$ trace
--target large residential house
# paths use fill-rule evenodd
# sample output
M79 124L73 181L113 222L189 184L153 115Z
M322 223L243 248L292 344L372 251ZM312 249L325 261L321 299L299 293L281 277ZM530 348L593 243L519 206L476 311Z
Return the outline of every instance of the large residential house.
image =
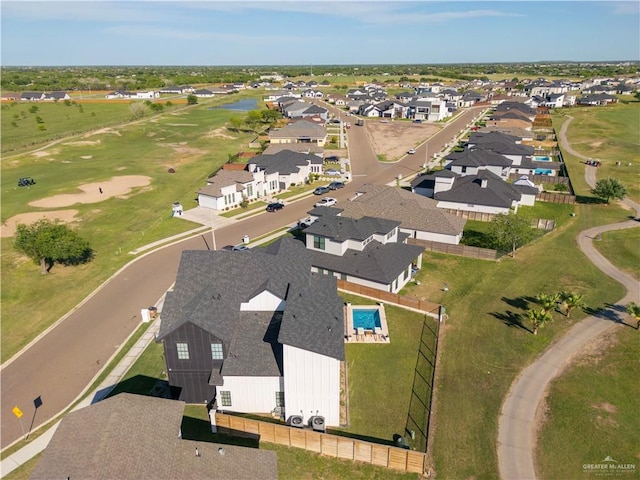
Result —
M461 176L471 175L475 175L481 170L488 170L499 176L504 180L508 180L512 161L502 155L488 150L479 149L472 150L466 150L462 152L455 152L451 153L445 157L445 168Z
M450 244L459 244L462 237L466 220L437 208L437 202L430 198L410 192L400 188L384 185L377 185L365 184L358 191L355 197L348 201L340 203L341 216L358 219L364 217L376 217L400 222L399 228L400 234L405 234L412 238Z
M263 248L240 252L228 251L183 251L174 287L166 294L157 341L162 342L170 385L180 391L180 398L188 403L206 403L214 410L253 413L277 413L285 418L301 414L305 423L315 416L322 416L327 426L338 426L340 422L340 368L344 358L344 305L337 293L336 277L312 273L312 253L301 241L285 237Z
M327 141L327 131L325 126L316 124L306 120L302 120L287 125L281 128L277 128L269 131L269 141L274 144L281 143L313 143L323 148Z
M455 178L450 189L438 192L434 196L439 208L457 211L478 212L493 214L506 214L512 211L517 212L519 205L533 205L538 191L535 187L524 184L513 185L507 182L487 169L479 171L476 175L469 175Z
M207 179L207 185L197 191L198 205L205 208L222 211L239 207L245 199L250 201L279 192L281 190L278 172L268 173L262 170L250 172L243 168L242 170L222 168L214 176Z
M304 153L288 150L283 150L277 153L269 155L264 154L253 157L248 163L248 170L251 172L263 172L267 176L277 175L279 190L286 190L292 185L297 185L305 183L309 178L311 174L318 174L322 173L323 160L321 156L311 153Z
M276 453L268 450L258 449L184 439L182 430L185 402L127 393L121 393L65 415L30 474L29 480L74 479L128 479L145 480L168 479L193 480L206 478L213 480L252 480L257 479L274 480L278 478Z
M339 216L340 210L329 207L317 207L309 213L318 217L305 231L307 249L313 253L312 265L314 271L354 283L393 293L399 292L411 279L415 270L421 268L423 248L418 246L405 244L408 234L399 233L400 222L374 217L351 218Z

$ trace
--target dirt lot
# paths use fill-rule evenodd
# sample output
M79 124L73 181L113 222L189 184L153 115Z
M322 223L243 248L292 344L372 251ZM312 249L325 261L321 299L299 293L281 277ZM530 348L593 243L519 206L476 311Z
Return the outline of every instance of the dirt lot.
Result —
M437 125L427 124L417 124L405 121L390 121L387 123L382 123L378 120L366 120L365 127L370 138L371 144L376 154L380 156L384 156L386 161L392 161L396 160L406 153L408 149L413 148L439 131L442 127Z

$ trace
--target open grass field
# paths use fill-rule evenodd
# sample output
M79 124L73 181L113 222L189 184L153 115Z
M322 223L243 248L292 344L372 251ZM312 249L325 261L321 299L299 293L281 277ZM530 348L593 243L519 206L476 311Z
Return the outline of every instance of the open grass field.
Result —
M198 226L189 222L171 218L171 202L180 201L187 209L195 206L195 192L203 185L206 178L233 154L246 147L252 135L244 133L229 134L224 126L230 114L227 110L208 110L209 103L126 127L106 129L80 140L75 138L34 154L26 154L3 160L1 184L2 221L26 212L47 212L44 208L32 207L29 203L60 194L77 193L80 185L108 180L115 176L128 175L142 175L150 178L150 185L134 189L126 199L113 197L98 203L72 205L79 220L71 225L89 241L96 252L95 259L89 264L67 268L57 265L44 277L32 262L15 251L10 237L1 238L2 253L0 259L2 270L1 306L3 326L2 343L2 361L6 360L69 310L132 258L127 252L140 246ZM30 188L17 187L18 177L32 176L38 183ZM169 167L175 168L176 174L166 173Z
M131 111L128 103L104 103L68 105L63 102L52 103L38 102L2 102L1 121L2 136L1 151L2 155L18 153L47 141L51 141L64 137L128 121L131 117ZM38 123L38 117L44 123ZM30 111L37 108L36 112Z
M598 474L584 470L584 464L604 464L610 468L622 465L633 465L632 471L615 470L601 471L600 476L618 479L638 478L639 459L638 436L640 429L640 419L638 415L638 400L640 396L640 385L635 374L640 356L639 334L634 328L621 327L593 344L587 353L577 358L551 386L545 412L546 421L541 431L538 446L537 471L541 478L552 479L587 478ZM610 456L615 462L603 461Z
M638 153L640 149L640 101L630 98L625 98L626 104L621 102L614 105L603 107L590 107L563 109L552 116L554 128L559 131L559 126L564 119L568 115L574 118L568 128L567 135L571 142L572 148L586 156L600 160L603 164L598 170L598 178L612 177L617 179L626 186L630 198L640 203L640 157Z

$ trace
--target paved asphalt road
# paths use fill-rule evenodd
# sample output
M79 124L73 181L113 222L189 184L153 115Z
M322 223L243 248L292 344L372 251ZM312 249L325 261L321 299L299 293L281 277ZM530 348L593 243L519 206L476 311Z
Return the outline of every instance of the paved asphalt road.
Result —
M3 365L0 375L0 428L2 433L0 447L4 448L22 437L22 427L27 431L45 423L65 409L88 388L120 346L140 324L140 310L156 303L174 282L182 250L212 248L213 240L209 232L148 253L130 263L85 300L24 352ZM354 179L346 187L330 195L342 200L350 198L363 183L384 184L391 182L400 174L406 177L420 169L425 160L425 145L418 148L417 153L393 164L380 164L370 146L365 129L354 125L349 131L349 150ZM255 238L303 218L317 200L317 195L287 205L285 209L275 213L267 213L235 222L215 231L216 248L239 243L244 235ZM429 140L429 152L437 152L466 126L482 109L474 108L464 112ZM22 425L11 411L16 405L23 411ZM33 400L41 397L42 405L36 411Z
M504 401L500 415L497 448L500 478L504 480L532 480L536 478L534 457L536 440L536 413L544 398L549 384L562 370L563 366L598 336L613 328L624 328L623 323L625 306L632 301L640 304L640 286L638 281L615 267L594 248L593 239L599 234L607 231L631 228L637 228L640 224L635 219L624 222L597 227L580 232L577 238L578 245L582 251L599 269L625 286L627 294L614 305L596 316L591 316L578 323L521 373L512 385ZM571 148L566 138L566 130L573 117L569 117L559 132L559 138L566 150L579 158L587 159ZM592 188L595 184L596 167L586 166L585 171L585 179ZM636 218L640 213L640 206L626 198L625 203L636 212ZM571 459L577 463L594 461L592 459Z

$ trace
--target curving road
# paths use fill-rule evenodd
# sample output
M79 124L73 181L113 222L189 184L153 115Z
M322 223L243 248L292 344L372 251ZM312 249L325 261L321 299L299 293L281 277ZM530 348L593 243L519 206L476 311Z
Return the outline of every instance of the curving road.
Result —
M174 282L182 251L190 249L209 249L213 244L212 234L208 232L153 251L133 260L29 346L1 367L0 376L0 447L4 449L22 437L22 426L27 430L37 428L62 412L81 396L117 352L128 337L141 324L140 310L156 303ZM348 137L353 179L344 189L331 194L340 201L351 197L363 183L383 184L391 182L400 174L405 177L420 170L427 152L424 143L415 155L409 155L399 162L388 164L379 163L370 146L364 129L350 128ZM274 214L263 214L234 222L215 231L215 245L237 244L245 234L255 238L297 221L311 209L318 197L312 196L289 204L284 210ZM474 108L463 112L428 140L430 153L439 151L477 115L479 108ZM22 424L11 411L16 405L23 411ZM33 400L41 396L42 406L35 408Z
M594 248L593 239L597 235L608 231L638 227L640 224L635 219L610 225L596 227L580 232L577 237L577 243L582 251L600 270L625 286L627 293L617 304L595 316L588 317L574 326L535 361L523 370L511 386L503 404L499 422L497 450L500 476L503 480L536 480L534 456L536 444L536 431L535 416L550 383L560 372L562 367L594 339L605 332L620 325L620 311L624 311L625 306L632 301L640 304L640 285L638 281L615 267ZM559 132L559 139L566 150L573 155L586 160L587 158L571 148L566 138L566 132L569 124L573 118L569 116ZM596 167L586 166L585 179L592 188L595 184L595 175ZM626 198L624 203L636 211L636 216L640 215L640 205Z

